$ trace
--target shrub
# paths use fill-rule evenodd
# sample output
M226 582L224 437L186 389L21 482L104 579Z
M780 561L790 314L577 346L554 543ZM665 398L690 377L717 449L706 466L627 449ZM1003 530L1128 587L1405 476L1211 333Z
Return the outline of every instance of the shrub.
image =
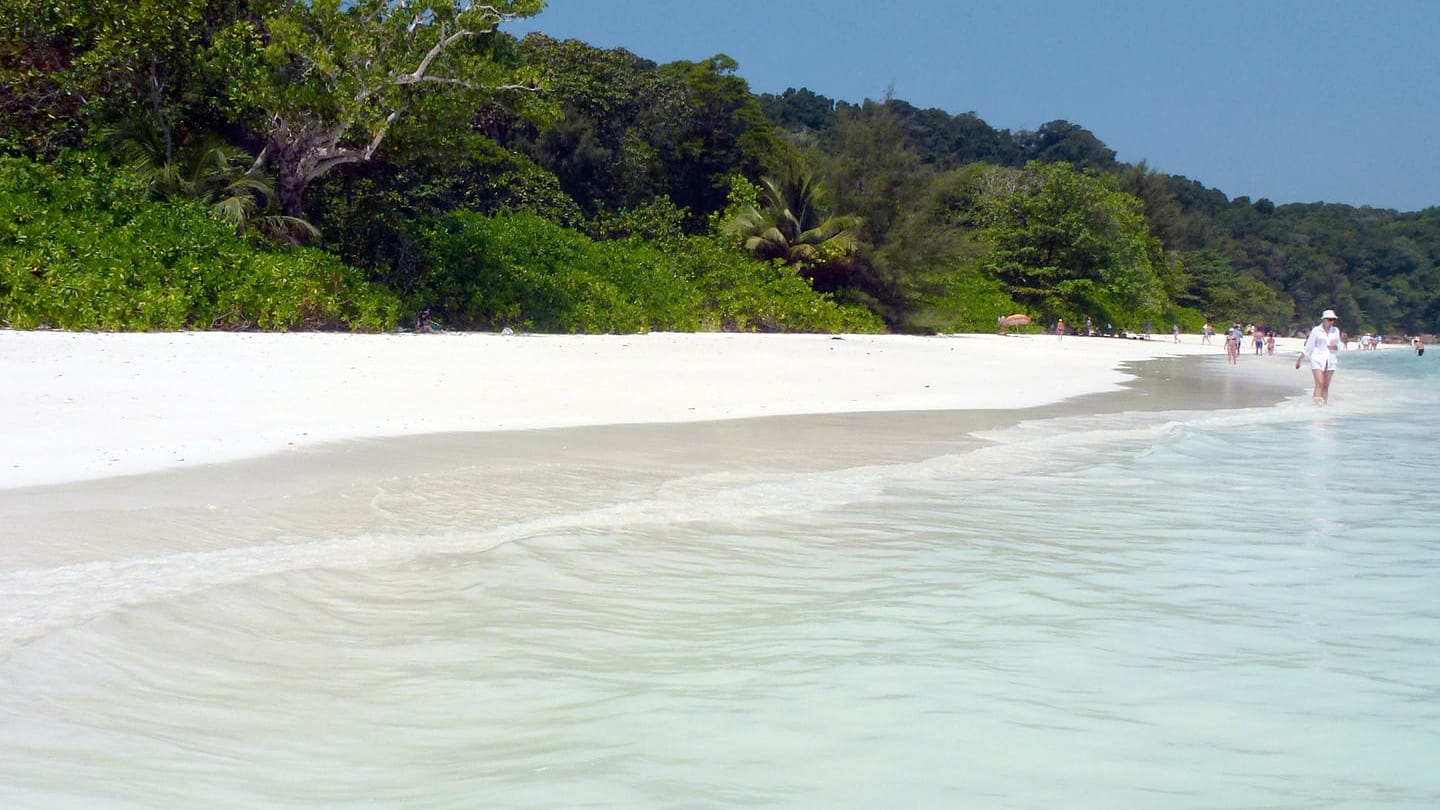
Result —
M987 332L995 329L997 318L1016 313L1023 313L1027 310L1009 296L998 281L975 268L964 268L943 276L939 284L940 294L925 297L907 324L910 328L923 331L956 333L965 332Z
M203 204L179 201L161 203L148 200L143 179L122 169L113 169L84 154L70 154L50 166L14 158L0 158L0 282L0 319L18 328L53 327L65 329L126 330L236 328L290 329L313 328L389 329L399 319L400 301L394 294L370 284L358 270L319 250L259 248L241 239Z
M882 325L871 313L858 307L841 307L828 297L815 293L793 270L757 262L706 237L670 238L655 242L632 238L598 242L532 214L505 214L489 217L472 212L453 212L422 223L417 239L423 250L424 279L416 307L428 307L453 325L496 329L505 326L551 332L632 332L652 330L687 331L705 328L750 331L879 331Z

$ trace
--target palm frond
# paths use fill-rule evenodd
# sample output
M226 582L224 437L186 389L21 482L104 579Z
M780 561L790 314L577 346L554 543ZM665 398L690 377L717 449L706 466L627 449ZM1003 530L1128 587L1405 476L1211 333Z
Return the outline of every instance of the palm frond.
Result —
M270 214L252 219L250 224L259 232L272 239L293 244L300 244L320 238L321 232L312 224L301 218L277 214Z

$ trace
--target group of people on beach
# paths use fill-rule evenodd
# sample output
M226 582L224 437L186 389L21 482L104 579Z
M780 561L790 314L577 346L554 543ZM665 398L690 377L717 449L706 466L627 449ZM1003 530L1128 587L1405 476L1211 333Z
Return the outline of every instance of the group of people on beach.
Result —
M1338 318L1334 310L1326 309L1321 316L1320 323L1311 329L1295 362L1297 371L1305 361L1310 364L1313 379L1312 400L1316 405L1328 403L1329 388L1336 368L1338 355L1345 343L1342 334L1336 325ZM1256 355L1264 354L1273 355L1275 346L1275 334L1273 329L1251 326L1246 331L1236 322L1225 330L1225 346L1229 364L1236 364L1248 331ZM1202 341L1208 343L1213 332L1212 324L1206 322Z
M1238 358L1245 343L1247 332L1253 345L1254 354L1258 356L1264 354L1273 355L1275 346L1275 335L1273 330L1252 325L1243 332L1239 324L1235 323L1225 331L1225 345L1228 362L1232 364L1238 363ZM1202 343L1209 343L1214 331L1213 326L1207 322L1204 327Z
M1102 332L1095 324L1092 318L1087 316L1083 327L1069 327L1062 317L1057 320L1054 327L1054 332L1061 340L1067 334L1074 334L1091 337L1100 336L1149 340L1152 336L1152 326L1149 320L1144 320L1139 334L1130 333L1123 329L1116 331L1112 324L1107 324ZM1171 332L1173 341L1179 344L1181 331L1179 324L1173 324Z
M1358 339L1358 346L1361 351L1369 351L1377 349L1383 342L1383 336L1376 334L1372 334L1367 332ZM1350 339L1348 335L1344 337L1344 343L1347 349Z
M1295 362L1295 369L1299 369L1304 362L1309 362L1313 377L1312 400L1317 404L1327 404L1330 385L1336 368L1337 357L1345 343L1342 334L1336 325L1338 318L1334 310L1326 309L1321 316L1320 323L1311 329ZM1235 365L1248 336L1256 355L1274 355L1276 335L1273 329L1251 326L1243 330L1238 322L1225 329L1225 346L1228 362ZM1212 324L1208 322L1203 326L1202 343L1210 343L1214 332Z
M1338 317L1333 309L1327 309L1321 314L1320 323L1311 329L1295 362L1297 371L1306 361L1310 364L1313 379L1312 400L1317 405L1327 404L1330 386L1337 364L1338 353L1349 348L1350 337L1340 331L1337 325ZM1248 339L1255 355L1273 355L1276 347L1276 332L1273 328L1251 325L1244 330L1238 322L1225 329L1225 348L1229 364L1237 364L1240 354ZM1360 340L1361 350L1373 350L1381 344L1380 336L1367 333ZM1213 324L1207 321L1203 326L1202 343L1210 344L1215 331ZM1092 320L1087 316L1083 330L1075 329L1076 333L1093 336L1097 334ZM1055 334L1062 339L1069 329L1063 319L1056 319ZM1411 342L1417 354L1424 356L1424 341L1419 337L1414 337ZM1180 343L1180 327L1176 324L1172 329L1173 340ZM1149 337L1149 323L1145 322L1145 338Z

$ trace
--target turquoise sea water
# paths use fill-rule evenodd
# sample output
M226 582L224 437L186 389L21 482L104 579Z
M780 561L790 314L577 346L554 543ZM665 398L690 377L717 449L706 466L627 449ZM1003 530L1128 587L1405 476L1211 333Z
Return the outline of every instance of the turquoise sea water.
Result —
M277 547L236 542L222 550L3 573L0 586L10 613L0 652L0 807L1006 808L1431 808L1440 806L1440 458L1440 353L1348 353L1326 409L1301 396L1270 408L1069 416L990 431L986 447L927 460L800 475L706 475L675 480L642 497L493 530L469 531L456 519L432 537L339 537ZM411 508L453 509L453 497L410 492Z

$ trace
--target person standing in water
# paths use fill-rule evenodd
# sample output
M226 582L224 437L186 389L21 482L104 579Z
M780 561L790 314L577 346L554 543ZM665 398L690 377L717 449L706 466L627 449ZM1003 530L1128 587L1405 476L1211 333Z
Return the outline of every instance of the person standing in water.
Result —
M1299 370L1302 360L1309 359L1314 383L1312 398L1316 404L1328 404L1328 392L1336 366L1336 361L1340 348L1340 333L1336 326L1337 316L1333 310L1327 309L1322 313L1321 323L1312 329L1296 362L1295 368Z
M1228 363L1233 365L1238 363L1238 358L1240 350L1241 333L1237 324L1226 331L1225 344Z

